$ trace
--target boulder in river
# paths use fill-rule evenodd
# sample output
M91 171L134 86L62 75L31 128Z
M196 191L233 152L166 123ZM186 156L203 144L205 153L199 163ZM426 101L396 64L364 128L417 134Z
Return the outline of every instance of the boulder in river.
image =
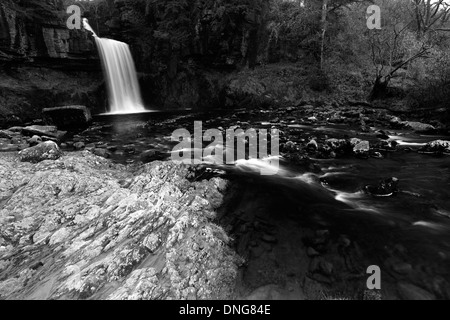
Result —
M394 177L388 179L380 181L377 185L368 185L363 188L365 192L375 197L389 197L397 193L398 191L398 179Z
M367 155L370 149L370 146L369 141L359 141L353 148L353 152L357 155Z
M55 125L59 128L69 129L74 128L86 127L92 121L92 117L89 109L85 106L77 105L72 106L67 106L51 108L47 108L42 111L45 119Z
M62 153L60 149L56 143L52 141L47 141L39 144L33 147L27 148L19 152L19 157L22 162L30 162L35 163L40 162L44 160L55 160L61 157Z
M386 197L391 196L397 193L398 191L398 184L399 180L397 178L393 177L380 181L378 185L367 185L363 188L365 192L373 196L378 197Z
M318 142L317 144L316 140L313 139L311 140L307 143L306 148L309 150L317 150L318 148Z
M377 142L373 145L374 150L375 149L377 149L380 151L386 151L390 152L395 151L398 144L395 140L382 140Z
M427 124L419 122L406 121L402 123L407 129L411 129L417 132L425 132L435 130L435 127L429 124Z
M391 127L396 128L402 128L404 125L404 121L403 121L398 117L394 116L393 115L389 121L391 126Z
M167 157L167 154L162 153L156 150L145 150L140 156L140 160L144 163L149 163L158 160L162 160Z
M431 153L435 154L450 153L450 141L442 140L436 140L426 144L426 145L419 150L420 153Z
M397 117L393 117L390 119L390 123L391 127L399 129L404 128L412 130L418 132L427 132L432 131L437 129L432 125L419 122L409 121L403 121L399 118Z
M390 138L389 134L386 132L382 130L378 130L380 131L377 131L377 138L384 140L389 140Z
M327 145L331 148L332 151L340 153L346 153L350 150L351 153L351 146L348 140L344 139L340 139L332 138L330 139L328 139L325 141Z

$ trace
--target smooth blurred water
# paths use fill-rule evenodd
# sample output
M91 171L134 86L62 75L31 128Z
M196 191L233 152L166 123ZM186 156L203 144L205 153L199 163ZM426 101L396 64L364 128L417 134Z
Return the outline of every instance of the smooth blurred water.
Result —
M340 233L348 235L360 244L368 258L368 263L380 266L383 273L383 285L395 296L397 282L413 283L436 294L438 298L448 298L450 294L450 156L435 156L420 154L416 150L425 143L438 139L450 140L449 137L420 135L398 131L389 137L400 144L395 152L383 152L383 159L361 159L350 156L333 159L314 159L321 169L321 173L313 173L280 159L280 167L275 176L261 176L260 169L269 166L265 159L241 159L233 165L214 165L209 158L203 162L208 166L226 171L226 176L238 181L247 181L255 188L266 190L274 202L274 216L284 211L295 211L299 218L324 223ZM169 157L175 143L169 137L174 128L192 126L194 119L199 119L200 115L171 115L164 113L152 113L141 115L113 116L98 118L106 126L99 132L95 130L89 142L101 141L119 145L133 144L137 151L135 155L111 155L114 160L122 162L139 159L139 153L149 148L159 150ZM344 127L302 125L304 136L348 136L377 141L376 135L369 136ZM363 192L364 185L375 185L380 181L392 177L398 178L400 192L392 197L374 197ZM404 263L411 265L411 271L407 274L392 272L391 261L397 264ZM146 122L153 118L151 126ZM204 115L211 120L213 115Z
M135 66L129 47L126 43L110 39L98 37L89 25L86 19L83 21L85 28L93 33L99 50L107 84L110 107L109 113L114 114L125 114L145 112L137 77Z

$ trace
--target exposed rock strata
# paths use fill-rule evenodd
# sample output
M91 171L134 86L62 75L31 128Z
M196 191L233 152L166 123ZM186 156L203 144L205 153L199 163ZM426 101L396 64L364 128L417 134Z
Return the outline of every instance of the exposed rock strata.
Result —
M213 222L216 215L215 210L221 203L227 183L219 178L192 183L186 178L191 174L188 166L177 166L169 162L156 162L133 169L115 164L86 152L63 157L55 161L44 161L36 165L18 162L15 157L1 157L0 167L0 297L4 299L28 298L33 299L56 299L61 298L84 299L190 299L225 298L230 296L240 260L228 245L229 239L223 230Z

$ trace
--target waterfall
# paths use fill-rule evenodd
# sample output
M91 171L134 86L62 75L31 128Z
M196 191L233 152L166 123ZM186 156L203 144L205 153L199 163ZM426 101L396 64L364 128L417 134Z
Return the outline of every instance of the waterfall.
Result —
M88 23L87 19L83 19L84 28L93 33L96 43L100 53L103 68L106 77L111 114L130 113L136 113L145 111L142 101L134 62L128 45L122 42L110 39L98 37Z

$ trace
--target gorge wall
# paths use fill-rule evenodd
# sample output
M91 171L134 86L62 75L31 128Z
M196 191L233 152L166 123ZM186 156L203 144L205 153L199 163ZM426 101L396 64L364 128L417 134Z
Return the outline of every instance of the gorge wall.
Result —
M68 104L85 104L92 108L97 107L103 92L101 69L94 43L90 34L82 30L69 30L66 26L65 8L62 1L52 1L3 1L0 5L0 126L12 125L42 118L40 112L43 108L52 107Z
M65 11L70 4L78 4L82 10L82 16L88 18L93 29L101 36L129 43L136 64L144 102L149 109L177 109L181 108L206 109L239 105L235 100L244 98L229 89L230 77L237 71L257 65L259 48L263 43L259 43L264 25L264 16L268 10L257 1L240 3L233 1L197 1L195 5L178 1L144 0L99 0L88 2L77 2L69 0L4 0L0 6L0 127L29 122L41 118L42 108L73 104L87 105L94 114L107 111L106 91L97 50L91 34L83 30L70 30L65 26L69 15Z

